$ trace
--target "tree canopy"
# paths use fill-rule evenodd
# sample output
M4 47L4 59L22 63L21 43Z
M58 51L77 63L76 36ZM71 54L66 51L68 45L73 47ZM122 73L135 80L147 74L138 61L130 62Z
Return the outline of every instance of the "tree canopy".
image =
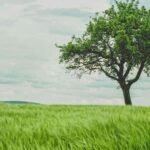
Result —
M73 36L71 40L66 44L59 46L61 54L60 57L60 62L66 64L66 68L70 70L77 70L82 73L102 72L111 79L116 80L119 84L123 91L125 102L127 104L132 104L131 102L129 90L132 84L136 82L139 78L143 70L147 75L150 75L150 10L145 8L144 6L140 7L139 8L138 1L134 0L131 0L126 2L116 1L114 5L109 9L104 12L103 15L96 14L91 20L87 26L85 33L80 37ZM131 76L132 72L134 75Z

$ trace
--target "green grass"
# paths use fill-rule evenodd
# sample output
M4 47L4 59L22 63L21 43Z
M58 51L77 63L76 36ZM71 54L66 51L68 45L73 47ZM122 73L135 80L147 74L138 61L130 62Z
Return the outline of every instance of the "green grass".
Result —
M142 107L100 106L57 106L35 105L18 105L0 104L0 150L150 150L150 107Z

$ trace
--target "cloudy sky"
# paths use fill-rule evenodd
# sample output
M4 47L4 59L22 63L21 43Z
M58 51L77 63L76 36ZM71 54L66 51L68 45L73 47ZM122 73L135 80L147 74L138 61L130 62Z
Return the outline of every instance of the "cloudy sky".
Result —
M101 12L110 7L112 2L108 0L37 0L0 0L0 100L25 100L35 102L51 104L124 104L121 90L116 87L118 87L117 83L108 79L102 73L101 75L95 74L90 76L84 75L81 79L77 79L73 73L70 74L65 72L64 66L58 63L59 51L55 46L55 43L60 44L66 43L72 35L79 35L84 32L85 26L88 22L95 12ZM148 78L143 74L139 81L132 87L131 94L133 98L133 103L136 105L150 105L150 78ZM148 0L141 0L141 3L149 8Z

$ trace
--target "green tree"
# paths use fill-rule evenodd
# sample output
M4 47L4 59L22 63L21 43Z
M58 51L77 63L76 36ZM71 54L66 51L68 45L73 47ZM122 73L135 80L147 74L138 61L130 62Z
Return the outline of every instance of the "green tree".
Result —
M56 47L59 47L61 55L60 56L60 63L65 63L67 69L72 70L76 70L81 73L85 73L102 72L108 77L118 82L123 92L125 103L127 105L132 105L130 94L130 89L133 84L139 79L142 72L146 72L148 76L150 73L150 10L143 7L145 6L139 7L138 1L134 0L127 0L126 2L116 1L114 5L109 9L104 12L103 15L96 14L91 20L87 26L85 33L80 37L75 37L74 35L69 43Z

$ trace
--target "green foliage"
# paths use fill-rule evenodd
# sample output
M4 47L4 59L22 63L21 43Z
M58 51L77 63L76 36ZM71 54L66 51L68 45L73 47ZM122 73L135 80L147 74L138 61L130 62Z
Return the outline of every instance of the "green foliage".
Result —
M149 72L150 58L150 10L146 10L144 6L140 8L138 6L138 2L134 0L131 0L127 2L120 2L116 1L116 5L105 11L103 17L97 13L95 17L90 21L87 27L85 34L80 38L74 36L69 43L62 46L58 46L61 52L60 61L66 63L67 70L68 69L78 70L91 73L93 71L103 72L110 75L114 76L114 78L118 79L118 72L123 68L123 73L119 75L123 75L126 71L127 67L131 67L133 70L136 66L138 68L141 63L143 62L147 73Z
M127 150L150 150L150 108L138 107L126 107L118 106L114 107L108 106L61 106L27 105L8 105L0 104L0 150L84 150Z
M116 5L105 11L102 17L97 13L95 17L91 20L87 26L86 32L80 38L74 36L70 42L62 46L58 46L60 49L61 54L60 57L60 62L66 64L66 68L70 70L75 70L79 73L83 73L102 72L111 79L116 80L119 84L123 91L126 104L131 104L129 90L132 84L136 82L140 77L141 73L144 71L150 76L150 10L148 10L144 7L138 7L138 1L134 0L129 0L126 2L116 1ZM136 69L135 77L131 76Z

